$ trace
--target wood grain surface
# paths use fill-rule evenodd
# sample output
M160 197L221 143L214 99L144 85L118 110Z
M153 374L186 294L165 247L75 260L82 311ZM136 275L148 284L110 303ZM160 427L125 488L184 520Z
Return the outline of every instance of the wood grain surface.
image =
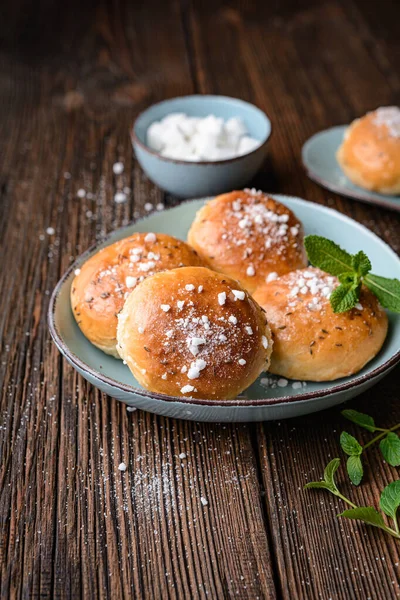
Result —
M254 102L272 118L273 130L268 161L252 184L268 191L297 195L333 207L363 223L400 252L400 215L336 196L309 181L300 164L300 149L305 140L320 129L344 123L379 105L400 104L399 1L327 0L264 2L167 0L138 3L105 2L31 3L18 0L0 8L0 150L1 336L0 391L0 598L103 598L384 599L400 597L400 544L376 529L335 518L344 506L332 496L302 490L307 481L318 478L329 459L339 455L339 434L343 427L352 434L357 429L343 422L339 408L292 421L247 425L215 425L170 420L139 412L127 412L123 405L94 389L71 369L52 345L45 321L50 292L73 258L105 234L145 213L145 203L172 205L177 200L164 194L145 178L132 154L128 130L139 111L158 99L194 92L228 94ZM389 426L400 420L398 368L350 406L371 413L380 424ZM359 503L378 503L380 489L399 475L371 448L368 452L365 483L357 489L349 485L342 468L338 474L344 491ZM128 202L115 205L114 193L129 186ZM111 165L119 159L126 165L122 175L114 175ZM122 460L129 466L124 474L117 469ZM76 197L79 188L87 190L85 199Z

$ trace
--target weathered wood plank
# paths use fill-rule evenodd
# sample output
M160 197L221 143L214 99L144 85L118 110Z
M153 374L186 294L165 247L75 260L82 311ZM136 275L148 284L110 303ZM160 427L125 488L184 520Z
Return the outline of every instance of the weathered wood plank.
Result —
M258 439L265 492L265 508L273 526L273 544L285 598L299 597L316 598L398 598L400 591L400 549L397 541L371 527L335 517L346 508L345 504L327 492L316 490L303 491L303 487L308 481L319 480L327 463L334 457L340 457L342 464L337 477L340 489L357 504L379 506L379 493L386 485L398 477L398 470L383 463L378 447L369 449L365 459L366 480L358 489L350 484L345 469L345 456L340 449L339 438L341 431L346 430L363 443L371 439L371 434L356 427L341 417L339 409L333 409L317 415L283 422L276 425L259 425ZM389 427L399 421L398 395L396 390L399 374L398 369L375 387L349 405L374 416L377 423Z
M256 183L265 189L302 195L312 200L333 206L362 222L398 250L400 246L399 216L329 194L306 179L299 161L301 145L309 136L321 129L346 122L377 106L396 102L395 87L397 62L386 52L382 41L379 56L364 43L374 37L356 11L346 10L338 3L322 3L290 15L270 14L268 6L261 17L258 6L249 12L218 5L208 12L197 9L191 18L197 63L202 74L202 92L212 90L218 75L226 70L225 46L234 43L240 53L233 69L235 77L225 77L218 82L220 91L254 101L270 115L275 126L271 142L271 168L257 176ZM339 432L344 428L353 433L357 430L341 418L339 408L322 414L294 421L261 425L257 428L260 472L265 488L265 509L273 540L273 551L279 575L280 592L284 598L394 598L399 596L399 550L397 542L370 528L337 520L336 516L345 506L322 493L302 491L304 484L311 479L319 479L327 462L339 454ZM388 425L396 422L399 416L396 404L396 384L399 374L398 368L383 384L364 395L354 406L370 411ZM383 465L378 452L371 451L366 484L357 492L347 483L342 468L341 477L345 492L354 495L360 504L372 503L377 506L381 489L397 475L396 470ZM215 51L212 56L206 49L212 44ZM359 27L363 27L363 37L357 36Z
M4 268L1 272L4 293L1 320L3 346L0 451L1 572L0 587L2 597L98 598L276 597L255 459L248 427L216 427L164 420L150 415L126 413L126 408L89 386L60 358L47 333L46 314L50 292L73 258L107 232L144 213L144 203L160 204L165 198L143 175L132 156L128 131L134 117L145 102L194 91L178 5L172 3L161 9L149 6L132 13L117 5L109 9L100 6L92 20L65 23L64 41L40 43L41 65L30 55L25 62L6 46L1 56L2 76L7 82L0 100L8 115L1 125L2 189L6 219L1 222ZM113 204L114 192L125 187L133 189L126 204ZM113 176L112 164L121 159L126 167L122 176ZM72 51L65 44L78 35L81 43ZM125 474L117 470L122 460L129 466ZM38 42L34 31L29 39L36 51ZM84 200L76 197L80 187L87 191ZM31 86L34 72L39 88ZM52 46L57 56L45 54ZM208 498L205 507L199 498ZM23 26L17 17L15 27Z
M316 130L346 121L376 105L396 101L398 87L398 40L393 32L395 8L391 1L387 12L369 7L364 15L360 2L310 2L304 9L287 0L277 6L266 3L159 3L154 0L140 7L119 3L54 8L49 2L46 11L9 7L0 28L3 43L0 55L0 192L2 216L0 227L3 267L0 273L3 300L0 318L1 345L0 514L0 592L2 597L186 598L190 597L295 598L399 597L398 546L379 532L334 519L341 505L325 496L301 491L307 478L317 478L327 461L338 453L338 433L345 424L336 410L286 423L255 426L197 425L131 412L85 383L61 358L49 340L45 318L50 291L70 260L107 232L144 213L144 204L174 203L147 180L133 158L127 133L135 115L146 105L161 98L197 91L235 95L255 102L270 115L275 126L268 162L253 184L268 190L297 194L335 207L367 225L396 249L400 249L399 216L329 194L307 179L298 160L302 143ZM397 419L397 371L355 403L389 425ZM376 504L379 490L396 475L394 470L381 464L377 452L370 451L367 485L356 491L344 482L344 491ZM113 194L124 187L132 189L126 204L114 205ZM116 159L125 162L124 175L116 177L111 170ZM83 201L75 195L80 187L88 193ZM121 460L129 466L124 474L117 470ZM54 227L56 235L47 235L46 227Z

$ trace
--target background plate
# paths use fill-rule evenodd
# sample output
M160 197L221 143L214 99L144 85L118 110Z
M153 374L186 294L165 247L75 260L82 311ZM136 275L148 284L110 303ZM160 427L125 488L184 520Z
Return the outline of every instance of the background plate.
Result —
M224 401L192 399L172 397L145 391L136 381L127 367L123 363L101 352L84 337L76 323L70 307L70 289L75 269L83 264L97 250L135 232L152 231L166 233L184 239L197 211L207 199L201 199L187 202L163 212L153 214L127 227L115 231L104 241L91 248L76 261L56 286L49 307L49 326L54 342L73 367L89 381L109 395L138 408L166 416L207 421L251 421L287 418L321 410L344 401L362 392L375 383L400 360L400 315L389 314L389 334L379 355L373 360L356 376L328 383L309 383L300 390L294 390L291 386L270 388L261 383L262 376L236 400ZM277 200L281 201L294 211L304 225L306 234L315 233L331 238L351 252L366 248L375 272L383 276L400 278L400 261L396 254L380 239L363 226L334 210L293 197L274 195Z
M383 207L398 211L400 211L400 196L389 196L366 190L355 185L347 178L340 168L336 158L336 153L342 141L347 126L339 126L318 133L310 138L304 145L302 151L302 161L309 177L324 187L339 194L369 203L376 204Z

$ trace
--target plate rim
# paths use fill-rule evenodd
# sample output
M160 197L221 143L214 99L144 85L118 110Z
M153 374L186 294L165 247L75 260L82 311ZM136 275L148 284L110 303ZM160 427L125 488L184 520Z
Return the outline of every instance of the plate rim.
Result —
M122 232L152 216L151 214L141 217L122 227L115 229L102 239L93 244L85 251L77 257L57 283L51 295L47 315L48 326L53 341L60 352L72 365L82 372L99 381L122 392L132 394L147 399L154 399L168 403L173 402L188 405L202 405L221 408L230 406L246 408L255 407L264 407L300 403L311 400L316 400L355 388L371 380L388 371L400 362L400 349L390 358L381 365L369 372L350 381L336 385L325 390L301 393L295 396L284 396L277 398L263 398L253 399L239 398L228 400L193 398L166 395L119 382L89 366L71 351L59 332L55 320L55 310L60 291L72 272L82 264L86 257L115 236L118 232ZM398 260L400 259L393 249L383 240L373 232L359 222L332 208L294 196L283 194L267 194L283 203L287 198L299 205L314 204L321 212L335 213L337 217L352 224L372 237ZM162 212L178 209L183 205L210 199L210 197L204 197L187 200L167 208Z
M339 125L319 131L308 138L304 143L301 150L301 155L302 165L308 177L321 186L333 192L346 197L355 199L360 201L379 206L398 212L400 212L400 196L393 196L389 195L387 200L385 197L379 198L370 195L368 190L364 190L360 188L360 191L351 189L344 186L334 184L320 176L312 169L306 159L306 154L314 141L323 135L335 130L344 130L349 125Z

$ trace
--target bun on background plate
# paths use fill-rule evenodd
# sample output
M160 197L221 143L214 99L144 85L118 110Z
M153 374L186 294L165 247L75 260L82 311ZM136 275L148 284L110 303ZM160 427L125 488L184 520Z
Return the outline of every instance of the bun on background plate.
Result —
M395 195L400 194L400 108L395 106L379 108L352 122L346 131L343 142L337 152L337 160L345 175L355 184L363 188L387 195Z

